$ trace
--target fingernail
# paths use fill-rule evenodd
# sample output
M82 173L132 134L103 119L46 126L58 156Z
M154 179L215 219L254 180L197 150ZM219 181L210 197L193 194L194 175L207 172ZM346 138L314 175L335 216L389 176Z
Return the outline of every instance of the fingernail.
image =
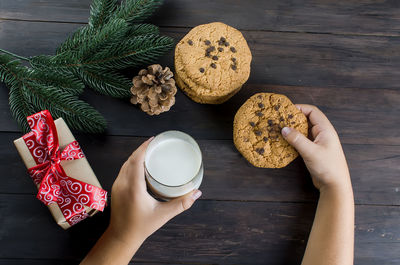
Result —
M192 194L192 196L193 200L197 200L202 194L203 193L199 190L198 190Z
M154 136L153 136L149 138L148 141L150 141L154 139Z
M292 129L288 127L284 127L281 132L283 136L287 136L292 130Z
M301 107L297 105L295 105L297 109L301 110Z

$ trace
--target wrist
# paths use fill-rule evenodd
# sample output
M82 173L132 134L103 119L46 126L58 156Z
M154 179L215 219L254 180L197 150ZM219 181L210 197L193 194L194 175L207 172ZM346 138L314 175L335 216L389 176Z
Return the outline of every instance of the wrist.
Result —
M118 243L123 248L129 251L130 250L136 251L144 241L147 238L137 233L125 231L121 231L121 229L119 229L111 225L109 225L104 234L107 236L107 239Z
M342 183L328 184L321 187L319 191L321 196L333 197L337 197L342 199L346 199L347 198L353 200L353 193L352 186L350 181L346 182L348 183Z

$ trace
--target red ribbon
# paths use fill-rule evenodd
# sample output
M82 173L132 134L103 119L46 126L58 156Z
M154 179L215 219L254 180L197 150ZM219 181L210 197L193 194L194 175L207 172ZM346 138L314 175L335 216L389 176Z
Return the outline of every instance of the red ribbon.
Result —
M106 203L107 191L92 185L67 176L60 163L63 160L73 160L83 158L84 155L77 141L73 141L60 152L57 131L52 117L48 109L27 117L28 123L32 131L23 136L25 143L33 157L37 165L28 169L28 172L36 185L40 184L37 198L46 205L53 203L57 203L68 224L73 225L88 217L84 205L102 212Z

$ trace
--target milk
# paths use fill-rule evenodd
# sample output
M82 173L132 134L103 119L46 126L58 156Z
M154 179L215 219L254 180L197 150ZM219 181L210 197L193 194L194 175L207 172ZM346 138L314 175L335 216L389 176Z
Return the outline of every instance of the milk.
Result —
M145 163L146 173L146 179L152 192L155 193L156 197L171 198L181 196L199 187L201 183L203 175L202 157L201 152L197 144L192 137L182 132L176 131L167 131L155 137L149 145L146 151Z

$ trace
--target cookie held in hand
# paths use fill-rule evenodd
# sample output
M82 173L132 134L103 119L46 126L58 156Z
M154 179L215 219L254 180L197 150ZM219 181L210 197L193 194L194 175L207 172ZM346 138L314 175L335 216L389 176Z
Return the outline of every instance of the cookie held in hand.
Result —
M234 143L239 152L252 164L257 167L266 168L281 168L286 166L295 159L298 155L297 151L285 140L281 134L282 127L290 127L297 130L306 136L308 135L308 121L304 114L284 95L269 93L258 93L249 98L239 109L235 115L233 129L233 135Z
M191 99L198 103L215 104L219 104L224 102L237 93L250 76L250 65L252 57L249 47L241 32L225 24L218 22L208 24L200 25L192 29L177 45L175 51L175 78L178 85Z

